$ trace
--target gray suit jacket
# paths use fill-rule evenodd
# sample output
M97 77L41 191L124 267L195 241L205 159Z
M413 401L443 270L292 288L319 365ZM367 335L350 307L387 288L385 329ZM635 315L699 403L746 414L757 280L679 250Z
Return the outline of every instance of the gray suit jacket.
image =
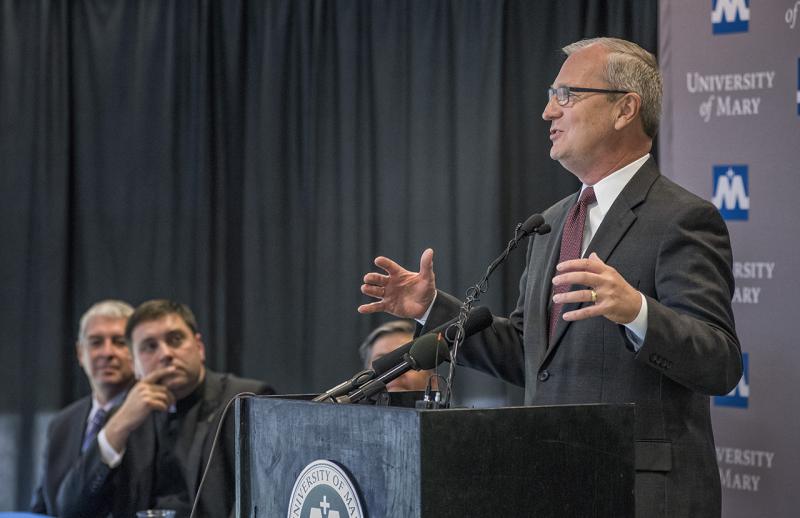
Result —
M568 210L577 200L577 194L563 199L542 214L554 230L530 241L517 306L508 319L496 317L491 328L465 342L458 361L524 387L527 405L595 403L636 403L636 501L637 517L716 517L720 515L721 493L709 407L709 395L729 393L742 375L741 351L734 327L731 300L734 284L731 268L732 257L727 228L715 207L660 175L652 157L636 174L616 199L589 245L586 254L594 252L648 298L648 331L642 348L635 353L623 327L603 318L558 323L549 349L547 336L553 272L558 261L561 235ZM425 328L432 327L453 317L460 301L440 292ZM564 307L564 313L578 306L572 303Z
M156 414L151 414L145 422L129 437L122 463L113 470L102 462L97 439L67 474L58 492L57 503L58 516L65 518L132 517L136 511L151 508L155 500L154 490L156 454ZM260 381L238 378L228 374L219 374L207 370L202 400L188 412L180 426L181 431L175 448L188 462L183 473L191 502L195 497L202 473L208 459L215 432L224 407L233 396L241 392L252 392L258 394L270 394L275 392ZM235 459L232 406L227 415L212 463L200 497L198 516L228 516L234 508Z
M64 408L55 415L48 426L42 476L32 498L31 507L32 512L51 515L56 515L55 501L59 485L70 468L79 458L87 418L91 409L92 401L91 396L86 396Z

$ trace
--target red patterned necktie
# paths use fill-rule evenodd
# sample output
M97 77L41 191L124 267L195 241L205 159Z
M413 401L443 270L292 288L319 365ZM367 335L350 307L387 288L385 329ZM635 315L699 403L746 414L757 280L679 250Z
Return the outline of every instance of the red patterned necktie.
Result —
M587 187L581 194L579 200L570 210L565 221L560 250L559 263L569 260L580 258L582 245L584 228L589 205L597 200L592 187ZM551 340L561 314L563 303L553 303L551 307L549 330L549 336ZM569 286L565 285L553 287L553 295L569 291Z

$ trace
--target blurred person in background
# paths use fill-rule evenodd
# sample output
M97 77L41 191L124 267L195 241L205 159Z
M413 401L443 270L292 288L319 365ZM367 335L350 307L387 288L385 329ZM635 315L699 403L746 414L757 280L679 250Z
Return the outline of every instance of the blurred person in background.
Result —
M133 357L125 339L125 329L128 319L134 310L128 303L117 300L103 300L92 305L81 317L75 350L78 361L85 373L92 390L90 394L73 403L56 414L48 426L42 476L32 498L31 511L51 515L56 515L55 501L58 488L65 475L92 443L112 412L121 404L134 381Z
M374 361L391 352L414 339L416 324L409 320L395 320L386 323L374 329L359 347L359 353L366 369L371 369ZM424 370L420 371L410 370L387 384L387 390L391 392L404 391L425 391L429 380L433 390L437 390L437 381L434 370Z
M100 432L96 441L67 475L58 493L57 509L61 518L99 516L129 517L144 509L175 509L179 518L189 516L223 411L230 400L239 393L272 394L272 388L262 382L211 371L205 367L205 346L194 315L186 305L165 299L147 301L137 308L128 321L125 336L132 349L138 382L129 392L124 402ZM233 415L229 410L199 500L197 516L228 516L233 514L235 497L235 461Z

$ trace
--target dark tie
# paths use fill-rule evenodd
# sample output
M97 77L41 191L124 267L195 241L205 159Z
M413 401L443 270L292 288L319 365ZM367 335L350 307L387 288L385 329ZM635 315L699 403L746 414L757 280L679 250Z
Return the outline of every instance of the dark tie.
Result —
M86 429L82 445L81 452L85 452L89 447L99 432L105 424L108 414L106 410L100 408L92 417L89 422Z
M569 211L564 227L561 243L559 263L569 260L580 258L582 245L584 228L589 205L595 202L596 198L592 187L587 187L581 194L579 200ZM553 303L551 307L549 330L549 337L552 338L563 308L563 303ZM569 291L569 286L561 285L553 288L553 295Z

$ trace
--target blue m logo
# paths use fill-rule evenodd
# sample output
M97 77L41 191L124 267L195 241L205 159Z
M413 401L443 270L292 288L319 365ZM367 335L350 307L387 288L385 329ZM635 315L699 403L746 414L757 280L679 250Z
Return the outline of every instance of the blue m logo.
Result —
M728 34L733 33L748 32L750 15L750 0L712 0L712 7L711 18L713 34Z
M750 201L749 196L748 165L714 165L713 170L714 185L712 201L726 220L747 220L749 215Z

